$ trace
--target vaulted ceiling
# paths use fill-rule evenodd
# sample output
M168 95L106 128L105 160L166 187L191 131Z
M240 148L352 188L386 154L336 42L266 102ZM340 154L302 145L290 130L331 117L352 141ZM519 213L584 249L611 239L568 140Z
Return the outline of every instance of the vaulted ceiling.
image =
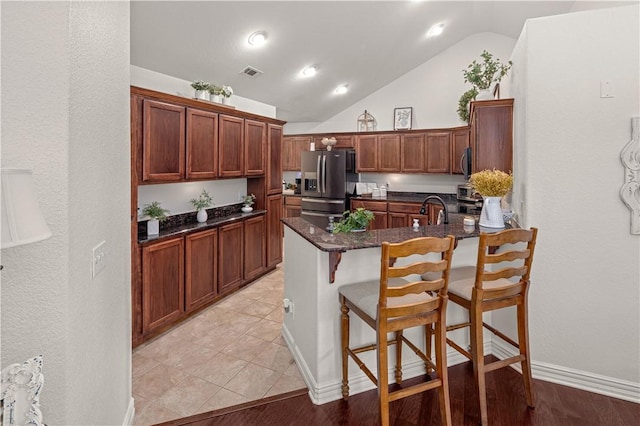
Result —
M203 80L233 87L235 94L276 106L278 118L291 122L324 121L472 34L483 32L492 32L517 39L526 19L569 12L575 1L195 1L131 1L131 64L186 80ZM247 39L250 34L261 29L268 34L267 43L259 48L248 46ZM425 33L433 24L445 24L443 35L428 38ZM299 72L308 65L315 65L318 71L315 77L303 78ZM241 72L247 65L264 72L256 77L249 77ZM333 94L334 88L347 83L349 91L342 95Z

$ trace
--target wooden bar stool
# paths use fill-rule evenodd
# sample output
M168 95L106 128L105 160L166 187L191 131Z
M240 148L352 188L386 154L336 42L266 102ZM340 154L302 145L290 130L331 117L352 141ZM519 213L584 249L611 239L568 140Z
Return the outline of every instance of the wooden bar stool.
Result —
M471 353L450 339L446 339L447 343L472 361L477 385L482 426L488 425L485 374L517 362L521 363L526 402L529 407L534 408L534 398L529 353L527 296L530 283L530 274L537 234L536 227L529 230L519 229L511 229L491 234L480 233L477 262L476 267L453 268L450 275L449 292L450 300L468 310L470 322L448 326L447 332L470 326ZM518 343L495 328L483 322L483 313L507 307L517 306ZM518 355L490 363L485 365L483 347L483 327L518 349ZM490 271L485 270L485 265L491 265Z
M438 388L442 424L451 425L451 417L446 360L446 332L445 328L448 280L455 240L452 235L445 238L422 237L395 244L383 242L382 247L380 280L366 282L343 286L338 290L341 305L342 381L342 396L346 401L349 395L348 376L348 356L352 358L378 388L381 425L389 425L389 402L432 389ZM434 368L437 378L389 392L388 346L396 344L395 383L402 383L402 346L403 342L425 362L428 371ZM376 344L349 348L349 336L350 310L376 331ZM431 327L435 327L435 364L429 351L420 349L403 335L403 329L422 325L426 336L431 336ZM377 379L360 358L358 354L376 349L377 363ZM397 259L417 254L423 255L434 253L432 262L425 259L402 266L393 266ZM433 273L434 279L422 280L421 273ZM388 335L394 331L394 338L388 341Z

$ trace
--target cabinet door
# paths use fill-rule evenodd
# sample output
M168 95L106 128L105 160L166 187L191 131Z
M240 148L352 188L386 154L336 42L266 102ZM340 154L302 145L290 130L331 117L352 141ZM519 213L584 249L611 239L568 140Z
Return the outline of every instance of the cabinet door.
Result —
M285 136L283 138L283 170L290 171L301 171L301 153L305 150L309 150L310 144L313 141L311 136L298 137L294 136L289 137Z
M472 102L471 113L471 126L472 130L471 141L473 159L472 166L474 172L493 168L507 172L512 171L513 116L513 99L504 99L501 100Z
M142 263L143 267L142 282L142 309L143 325L142 330L144 334L176 320L182 315L184 308L184 239L180 237L143 247L142 252Z
M242 177L244 170L244 146L243 119L220 114L219 119L219 177Z
M301 217L301 197L297 196L285 196L284 199L284 217Z
M427 151L426 158L427 173L449 173L450 169L451 157L450 132L428 132L426 136Z
M422 173L426 172L425 157L425 133L414 133L412 134L403 134L401 141L401 171L411 173Z
M204 305L211 301L217 295L217 237L218 233L217 229L213 229L185 236L185 310L188 312Z
M186 179L211 179L217 177L218 163L218 114L190 108L187 108L186 147Z
M380 135L378 138L378 172L400 172L401 166L401 150L400 135L395 134L393 135Z
M418 218L418 222L420 226L426 226L428 223L428 216L427 214L423 215L415 214L409 214L408 217L409 226L413 226L413 220Z
M378 135L358 135L356 138L356 166L357 172L378 172Z
M149 100L143 100L143 173L142 180L148 182L156 182L178 181L184 178L185 150L185 108L161 102Z
M410 226L409 219L409 215L404 213L388 212L388 228L398 228Z
M283 226L280 220L282 216L282 209L283 197L280 195L267 196L267 212L266 216L267 226L267 230L266 234L267 242L266 250L267 254L267 260L266 264L267 268L273 267L282 261L283 237Z
M268 133L267 147L266 184L267 194L278 194L282 193L282 155L283 151L282 146L282 134L283 128L280 126L269 124L267 129Z
M244 174L247 176L260 176L265 174L265 149L267 138L266 123L245 119L244 130L245 139L244 144L245 148L244 159Z
M429 224L432 225L436 225L438 219L439 213L444 210L443 209L442 205L438 204L433 204L429 203L428 206L428 214Z
M266 229L265 216L261 216L253 217L244 221L244 277L245 281L251 280L263 272L266 267L266 246L265 233Z
M368 229L370 230L383 229L387 229L388 227L388 216L386 212L381 212L373 211L374 216L374 220L370 222Z
M452 174L464 174L463 165L463 157L465 153L466 148L469 147L469 142L470 132L468 128L454 131L452 133L452 149L451 170Z
M218 230L218 291L221 295L237 288L241 285L243 278L243 222L239 222L221 226Z

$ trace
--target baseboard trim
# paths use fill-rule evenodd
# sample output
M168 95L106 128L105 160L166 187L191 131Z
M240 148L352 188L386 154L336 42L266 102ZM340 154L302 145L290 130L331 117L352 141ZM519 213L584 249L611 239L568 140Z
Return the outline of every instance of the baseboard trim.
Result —
M533 360L531 363L532 374L534 378L591 392L631 402L640 403L640 383L633 382L556 365ZM492 341L491 353L499 359L503 359L517 355L514 348L495 337ZM510 366L521 373L520 363L510 365Z
M133 425L135 416L135 401L133 397L131 397L130 400L128 408L123 422L123 426L129 426Z

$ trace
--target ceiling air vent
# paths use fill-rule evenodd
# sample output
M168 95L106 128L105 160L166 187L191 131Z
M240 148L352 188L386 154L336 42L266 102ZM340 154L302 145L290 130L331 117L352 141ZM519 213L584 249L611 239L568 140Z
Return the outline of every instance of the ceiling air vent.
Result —
M253 67L249 66L247 66L240 72L243 74L249 77L255 78L262 74L263 74L263 72Z

